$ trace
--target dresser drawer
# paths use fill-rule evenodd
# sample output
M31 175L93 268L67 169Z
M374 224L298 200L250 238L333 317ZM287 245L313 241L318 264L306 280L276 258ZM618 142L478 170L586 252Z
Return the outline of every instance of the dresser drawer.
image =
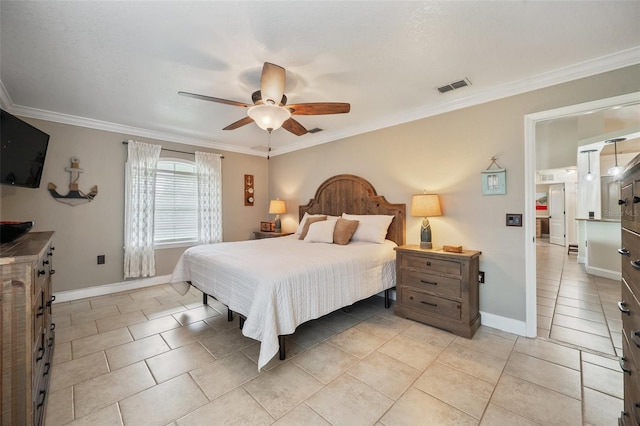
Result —
M403 254L401 257L401 267L411 269L422 272L433 272L454 275L461 276L461 263L459 262L440 259L432 257L418 256L407 254Z
M623 333L626 337L630 345L630 349L636 360L640 358L640 304L631 292L625 279L623 277L622 294L622 300L619 304L619 307L622 313L622 323Z
M623 228L622 233L621 247L619 251L621 259L622 269L622 275L636 296L640 295L640 236L637 234Z
M421 311L426 314L458 320L461 318L461 303L420 292L406 288L402 289L402 295L401 302L406 306Z
M422 272L412 268L407 269L402 269L401 274L401 280L403 284L409 286L444 297L461 298L461 280L456 278L452 278L444 276Z
M623 350L623 356L620 360L620 366L623 371L624 389L624 410L621 419L625 425L635 425L640 424L640 369L636 358L631 354L630 343L624 336L622 340Z
M625 203L620 205L621 209L621 218L622 226L629 229L634 229L634 215L633 192L633 183L629 183L620 187L620 199Z

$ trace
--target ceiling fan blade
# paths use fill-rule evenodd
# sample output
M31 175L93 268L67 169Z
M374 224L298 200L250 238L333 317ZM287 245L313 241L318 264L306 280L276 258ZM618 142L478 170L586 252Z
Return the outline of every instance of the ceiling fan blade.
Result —
M286 77L285 69L277 65L271 63L265 62L263 66L261 78L261 97L265 104L272 103L276 105L279 105L282 99L284 93Z
M250 123L254 121L251 117L247 116L225 127L223 130L233 130L243 126Z
M319 102L321 103L304 103L287 105L286 108L290 110L293 115L318 115L337 114L350 112L350 103L344 103Z
M303 126L297 121L292 118L291 117L282 124L282 128L296 135L296 136L300 136L305 134L308 133L307 129Z
M246 107L251 107L252 105L241 102L229 100L203 95L188 92L180 91L178 93L179 95L193 98L201 100L207 101L224 104L235 106Z

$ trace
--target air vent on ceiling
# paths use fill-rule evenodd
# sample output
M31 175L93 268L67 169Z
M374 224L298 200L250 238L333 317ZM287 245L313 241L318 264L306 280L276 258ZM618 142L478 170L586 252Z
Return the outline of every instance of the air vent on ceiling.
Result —
M465 79L459 80L437 88L437 89L440 93L444 93L457 89L471 85L471 83L466 77Z
M318 127L308 130L308 133L313 133L311 134L323 131L323 129L317 128Z

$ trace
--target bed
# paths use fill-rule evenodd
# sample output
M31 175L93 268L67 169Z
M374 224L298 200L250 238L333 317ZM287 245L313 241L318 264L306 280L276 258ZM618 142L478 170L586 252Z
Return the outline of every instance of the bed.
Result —
M204 303L208 294L228 307L230 318L233 311L241 316L242 334L261 342L258 364L259 370L280 351L280 359L284 358L284 336L292 334L299 325L384 291L388 306L389 289L395 286L395 246L404 244L406 208L405 204L393 204L377 194L372 185L364 179L353 175L339 175L328 179L319 186L314 197L308 204L299 206L300 219L317 215L342 216L343 212L353 215L346 218L361 220L358 229L365 230L364 224L374 219L386 217L391 221L384 236L376 243L355 236L347 245L311 243L299 239L300 226L295 235L256 240L222 243L192 247L184 252L173 271L171 282L179 292L186 293L191 285L203 292ZM312 224L314 230L320 226Z

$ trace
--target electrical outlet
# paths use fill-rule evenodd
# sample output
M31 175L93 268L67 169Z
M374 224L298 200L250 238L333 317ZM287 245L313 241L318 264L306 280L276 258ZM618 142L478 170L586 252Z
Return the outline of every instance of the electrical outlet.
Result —
M105 264L105 255L98 255L97 258L97 264L100 265Z
M478 282L481 284L485 283L485 272L483 271L479 271Z

